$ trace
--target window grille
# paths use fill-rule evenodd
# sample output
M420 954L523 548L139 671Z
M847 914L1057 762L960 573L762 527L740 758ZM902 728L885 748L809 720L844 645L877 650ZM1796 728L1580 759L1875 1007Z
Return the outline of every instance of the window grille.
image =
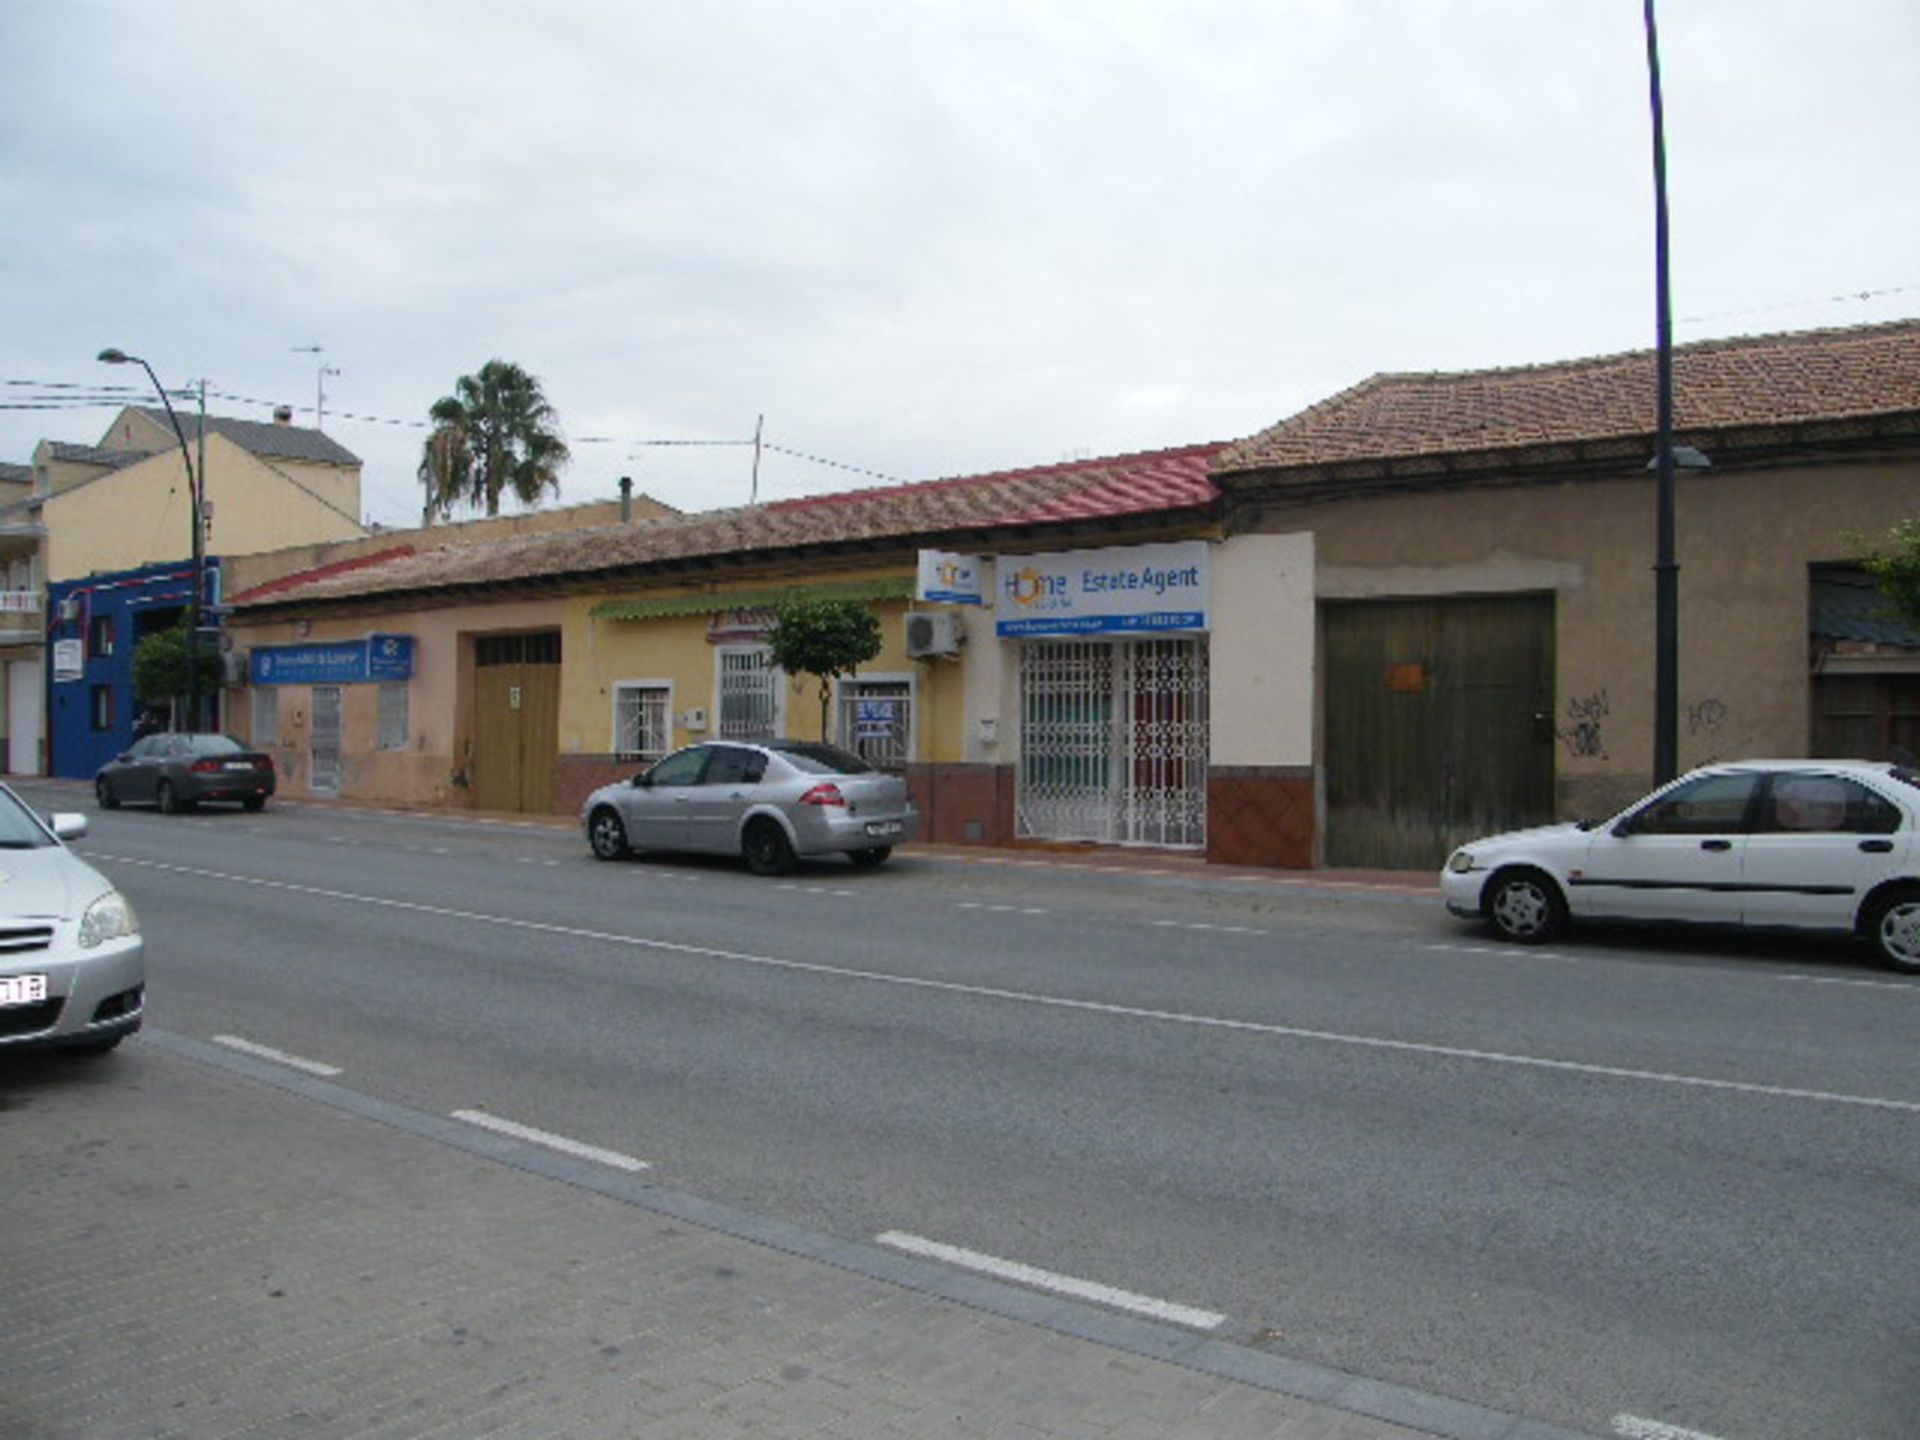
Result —
M880 770L902 771L912 757L912 683L908 681L847 679L839 683L837 742Z
M378 727L377 748L385 750L403 750L409 748L409 685L402 683L383 683L378 686Z
M763 647L746 648L725 648L718 650L718 738L747 740L774 737L778 727L778 672L769 662L769 652Z
M278 724L279 692L277 687L261 686L252 691L251 737L254 748L260 748L275 744L278 739Z
M649 761L662 757L670 747L670 689L667 685L628 683L615 685L614 694L614 755L620 760Z

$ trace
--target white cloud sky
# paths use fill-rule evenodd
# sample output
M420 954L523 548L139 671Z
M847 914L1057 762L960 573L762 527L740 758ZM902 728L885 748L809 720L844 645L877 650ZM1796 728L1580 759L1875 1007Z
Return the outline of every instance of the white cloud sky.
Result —
M1375 372L1537 363L1653 344L1652 186L1644 34L1636 0L763 0L690 4L195 0L163 6L81 0L0 0L8 79L0 91L0 201L10 222L0 267L0 381L92 385L128 382L91 358L109 344L146 356L167 382L313 410L316 360L294 346L325 346L328 432L363 457L367 518L402 526L418 516L419 421L459 376L498 356L538 374L575 448L562 503L611 497L618 475L688 510L745 502L751 451L638 443L746 439L763 412L770 444L908 480L1248 435ZM1862 323L1920 314L1920 7L1907 0L1665 0L1661 10L1678 339ZM98 441L111 411L0 409L0 459L24 464L39 438ZM762 499L875 482L775 451L761 465ZM222 400L216 411L265 419L265 409Z

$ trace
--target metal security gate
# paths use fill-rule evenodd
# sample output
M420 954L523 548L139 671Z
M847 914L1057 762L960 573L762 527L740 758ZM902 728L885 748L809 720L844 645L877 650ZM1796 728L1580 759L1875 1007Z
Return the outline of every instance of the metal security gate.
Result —
M1016 824L1019 836L1184 848L1205 846L1208 731L1207 648L1203 638L1025 643L1020 664L1022 730Z

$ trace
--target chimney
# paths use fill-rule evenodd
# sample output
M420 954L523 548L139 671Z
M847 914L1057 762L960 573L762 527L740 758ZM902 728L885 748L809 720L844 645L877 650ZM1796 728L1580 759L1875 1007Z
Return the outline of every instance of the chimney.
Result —
M273 414L274 423L283 426L291 426L293 418L293 410L291 406L283 404L275 407Z
M632 503L632 480L630 476L622 476L619 480L620 502L620 518L623 523L629 522L631 518Z

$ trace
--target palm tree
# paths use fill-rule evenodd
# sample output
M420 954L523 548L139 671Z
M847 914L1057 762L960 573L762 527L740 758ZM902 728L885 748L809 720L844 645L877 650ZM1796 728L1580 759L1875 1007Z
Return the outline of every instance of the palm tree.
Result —
M454 394L439 399L429 411L434 427L425 444L419 475L426 490L426 516L446 518L457 504L485 505L487 516L498 515L502 493L509 490L525 505L535 504L547 489L559 494L558 471L570 457L568 447L558 432L556 411L548 404L537 379L516 365L496 359L457 381Z

